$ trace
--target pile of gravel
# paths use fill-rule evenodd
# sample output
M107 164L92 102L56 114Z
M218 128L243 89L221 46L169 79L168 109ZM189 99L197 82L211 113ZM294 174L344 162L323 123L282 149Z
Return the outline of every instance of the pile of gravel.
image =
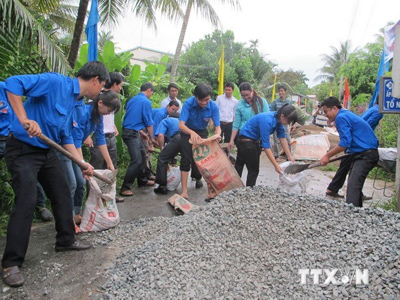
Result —
M255 187L230 191L222 194L211 204L187 215L173 218L161 218L146 219L123 225L111 231L102 233L97 240L98 244L117 243L123 252L117 258L114 266L106 270L107 281L102 287L104 291L102 297L106 299L305 299L396 299L400 294L400 215L378 209L361 209L334 201L308 196L298 196L267 187ZM301 283L300 269L326 269L330 272L337 268L334 278L336 283L323 284L329 278L323 271L319 278L319 284L314 284L312 275L306 277L306 284ZM354 276L357 268L364 272L364 281L357 285ZM365 284L365 270L368 270L368 284Z

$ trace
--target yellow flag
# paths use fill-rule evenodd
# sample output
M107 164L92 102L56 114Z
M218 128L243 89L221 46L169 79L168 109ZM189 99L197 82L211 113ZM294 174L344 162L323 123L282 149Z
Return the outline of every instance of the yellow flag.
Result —
M332 97L333 95L333 87L331 87L330 94L329 96Z
M219 67L218 82L219 82L218 91L218 95L222 95L224 92L224 46L222 49L222 52L218 63Z
M276 86L277 74L275 74L274 83L272 92L272 96L271 100L272 102L275 98L275 96Z

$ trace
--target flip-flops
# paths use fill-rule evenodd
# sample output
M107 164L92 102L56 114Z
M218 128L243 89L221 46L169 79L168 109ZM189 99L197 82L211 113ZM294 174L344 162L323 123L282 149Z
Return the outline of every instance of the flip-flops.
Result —
M124 198L116 196L115 199L117 204L118 203L123 203L124 202Z
M129 197L133 196L133 192L129 190L124 190L126 191L121 191L119 194L120 196L125 197Z

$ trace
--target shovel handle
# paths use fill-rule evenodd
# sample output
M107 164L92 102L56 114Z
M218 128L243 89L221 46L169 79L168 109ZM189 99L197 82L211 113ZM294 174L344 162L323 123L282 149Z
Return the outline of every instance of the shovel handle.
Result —
M44 142L51 147L62 153L63 155L67 157L78 165L81 169L85 170L88 168L86 164L85 163L78 159L65 149L58 144L53 141L43 134L42 133L36 137L40 139ZM96 172L93 172L93 176L109 184L113 183L110 179ZM28 129L30 127L25 126L25 129Z
M344 155L343 155L330 159L328 163L329 163L340 160L350 155L346 154ZM311 164L310 164L308 168L308 169L321 166L321 163L319 162Z

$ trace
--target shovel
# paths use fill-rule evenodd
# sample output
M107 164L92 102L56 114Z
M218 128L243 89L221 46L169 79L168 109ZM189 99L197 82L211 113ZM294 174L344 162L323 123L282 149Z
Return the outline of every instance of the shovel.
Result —
M304 170L313 168L321 166L321 163L319 162L315 162L317 163L301 164L292 164L285 168L284 173L291 174L295 174L303 171ZM340 156L330 159L328 163L334 162L335 161L340 160L344 158L350 156L347 154L345 155Z
M43 134L42 133L38 136L35 136L44 142L51 147L55 149L60 152L78 165L81 169L85 170L87 169L87 165L75 157L73 155L58 144L53 141ZM110 179L96 172L93 172L93 176L109 184L110 184L114 183ZM24 128L26 129L30 127L29 126Z

